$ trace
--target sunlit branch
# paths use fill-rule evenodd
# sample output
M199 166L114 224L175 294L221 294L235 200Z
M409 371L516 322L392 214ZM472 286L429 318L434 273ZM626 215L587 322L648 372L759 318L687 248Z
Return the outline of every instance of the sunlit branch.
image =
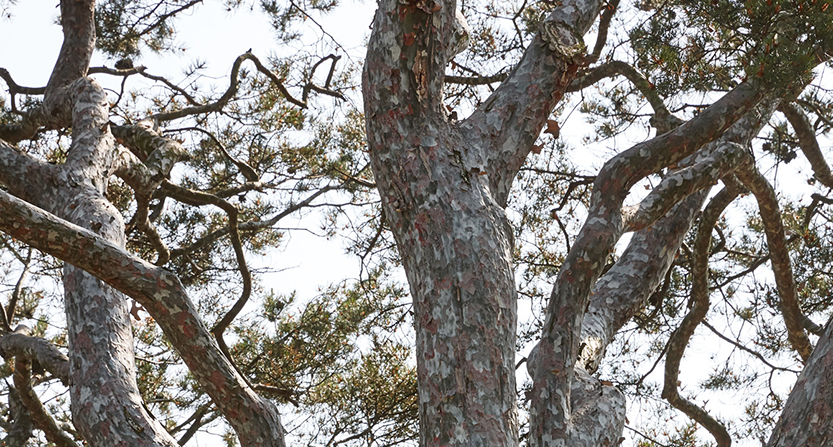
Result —
M688 167L670 173L653 189L649 195L638 204L623 210L623 216L625 231L634 231L645 227L663 215L680 200L696 191L710 186L714 184L736 166L746 156L746 150L737 143L724 142L713 149L705 153L697 155L695 163Z
M644 308L648 300L670 272L678 251L709 190L703 190L689 196L650 226L635 233L625 250L614 265L596 281L582 324L581 346L577 364L591 373L595 372L603 358L606 348L621 328L640 310Z
M137 209L130 222L144 233L158 254L157 265L163 265L170 259L170 252L156 229L150 221L148 216L151 194L169 174L176 163L187 160L189 155L179 142L164 137L154 130L152 124L146 121L132 126L111 126L114 135L120 143L129 149L133 153L124 153L116 170L115 174L124 180L135 192Z
M277 410L272 404L253 393L228 359L218 348L178 278L167 270L152 265L129 254L116 244L96 234L39 209L0 190L0 229L27 244L94 274L116 289L137 300L157 322L200 384L237 432L241 438L256 439L257 435L271 441L270 445L283 445L283 434ZM241 417L248 422L241 423Z
M29 335L28 327L20 326L15 331L0 336L0 351L3 355L10 356L23 356L30 359L35 360L47 371L60 380L63 384L69 385L70 371L69 359L51 343L45 339Z
M600 171L595 181L587 219L560 269L548 304L541 339L536 347L537 353L529 359L529 369L534 381L531 396L531 417L551 427L554 434L566 429L570 415L561 411L569 409L569 398L574 366L580 351L579 340L582 322L593 285L604 270L604 262L612 252L623 231L621 211L622 203L633 185L646 176L672 164L679 162L709 142L719 137L756 105L763 97L762 91L752 84L741 84L694 118L671 131L634 146L609 160Z

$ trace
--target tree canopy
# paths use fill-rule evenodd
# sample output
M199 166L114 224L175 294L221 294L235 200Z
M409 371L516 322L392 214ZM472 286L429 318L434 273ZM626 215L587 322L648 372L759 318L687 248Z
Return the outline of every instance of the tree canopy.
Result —
M833 114L829 77L833 40L833 10L825 0L511 1L379 0L369 36L365 61L348 53L319 20L348 6L334 1L222 2L228 10L255 9L274 27L274 53L244 52L228 62L228 76L212 82L199 62L172 76L143 60L178 61L177 21L204 5L192 0L60 1L61 51L45 86L32 85L0 64L0 314L0 429L4 445L195 445L195 434L208 429L229 445L615 446L828 445L833 439L830 348L833 177L826 159ZM274 283L267 257L278 256L298 232L312 232L332 240L358 261L355 274L308 296ZM0 9L13 23L16 4L0 1Z

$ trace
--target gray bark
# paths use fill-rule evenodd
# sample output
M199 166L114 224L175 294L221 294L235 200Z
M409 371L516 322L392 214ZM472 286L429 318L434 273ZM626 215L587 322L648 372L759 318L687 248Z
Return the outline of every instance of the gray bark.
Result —
M197 379L236 431L243 446L284 446L283 431L275 405L256 395L221 352L177 278L124 252L124 225L120 215L104 196L110 176L119 173L140 193L150 191L163 180L175 162L183 158L182 150L175 143L160 138L148 151L146 163L118 150L109 125L109 106L105 92L93 81L85 77L95 40L93 17L94 0L61 2L61 19L65 40L45 93L43 107L27 115L24 128L72 128L72 144L64 165L52 165L33 159L0 139L0 180L15 197L0 191L0 227L9 234L67 262L63 276L69 340L69 371L71 406L75 426L91 446L175 446L179 445L145 409L137 388L127 294L141 303L154 317ZM110 256L100 256L96 250L107 250Z

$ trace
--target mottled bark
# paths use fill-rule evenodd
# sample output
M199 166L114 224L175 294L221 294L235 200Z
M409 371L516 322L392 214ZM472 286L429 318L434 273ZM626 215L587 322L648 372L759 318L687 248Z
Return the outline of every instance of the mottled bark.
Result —
M66 38L49 82L40 114L34 114L40 126L72 128L72 144L64 165L52 165L32 159L0 140L0 182L26 203L3 192L0 208L4 231L69 263L63 273L69 345L71 407L76 428L90 445L173 446L179 445L144 408L136 383L132 336L127 293L138 300L154 317L200 383L237 432L243 446L284 446L283 433L276 406L256 395L216 346L177 278L167 272L146 265L124 252L124 226L120 214L104 197L110 175L120 174L140 195L149 193L167 176L172 166L186 155L181 146L141 127L120 128L116 131L134 154L118 150L110 130L108 101L105 92L93 81L84 77L94 45L93 1L63 1L61 18ZM125 268L124 275L115 271L117 265L138 265L140 270ZM99 244L116 254L99 257ZM133 287L135 281L145 281L142 287ZM50 221L42 227L38 218Z
M606 260L624 231L622 204L631 187L645 176L673 163L679 162L710 141L721 136L735 121L757 104L762 95L754 85L742 84L695 117L672 131L635 146L619 154L606 163L595 180L588 218L563 263L550 298L542 337L529 364L533 382L530 412L531 429L530 442L533 446L561 445L573 436L573 426L570 416L570 388L573 378L573 368L579 352L581 325L592 288L604 268Z
M75 441L59 427L43 405L33 389L31 382L31 368L32 364L30 360L24 356L16 356L14 363L14 367L13 380L16 388L20 394L20 398L28 410L34 423L35 427L44 432L45 436L49 442L59 447L76 447L77 445Z
M376 14L365 67L363 86L372 164L388 220L399 247L414 300L421 446L514 446L519 441L515 397L514 345L516 325L516 293L512 269L510 231L505 213L493 194L485 163L487 148L470 139L466 131L447 122L442 105L443 72L454 27L455 2L413 2L383 1Z
M421 442L425 445L515 445L514 405L509 396L514 386L511 371L516 306L509 254L510 243L503 210L514 178L556 103L575 76L583 49L579 39L599 12L599 2L565 2L546 19L515 70L472 116L455 125L448 122L441 107L443 73L454 3L381 1L374 23L363 80L369 144L375 176L402 257L415 303L420 402ZM624 411L623 400L613 392L603 404L623 403L605 417L607 429L590 433L586 416L601 407L578 405L574 416L570 408L571 387L596 386L591 379L573 384L573 367L578 353L580 329L592 286L626 225L620 208L629 188L643 177L684 158L717 137L761 99L757 86L743 84L678 129L632 148L609 162L596 180L590 217L563 265L550 301L543 337L528 365L532 376L530 445L596 445L619 442ZM654 207L647 203L636 227L650 224L688 194L709 184L732 166L726 157L716 157L689 171L671 176L667 184L692 180L690 188Z
M773 272L779 297L779 305L787 330L787 337L791 345L804 361L808 359L813 349L812 345L804 328L805 317L800 308L797 290L786 240L786 236L776 193L774 189L756 167L754 161L750 159L737 173L738 178L752 193L756 199L763 224Z
M665 216L649 227L635 233L625 250L617 261L596 283L582 325L580 352L576 365L594 373L599 365L606 349L619 329L647 304L648 299L660 284L677 255L678 250L698 213L708 191L708 189L687 198Z
M784 409L768 442L767 447L825 447L833 445L833 426L830 422L833 418L833 324L828 323L814 350L805 365L785 404Z
M26 333L22 333L16 331L0 336L0 355L6 357L23 356L36 361L47 371L60 380L63 384L68 385L70 376L69 359L51 343L43 338L30 336Z

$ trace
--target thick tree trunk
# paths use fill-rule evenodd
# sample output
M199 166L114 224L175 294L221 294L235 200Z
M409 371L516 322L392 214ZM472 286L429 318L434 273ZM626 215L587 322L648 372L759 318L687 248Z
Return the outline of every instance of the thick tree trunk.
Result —
M65 303L68 323L71 407L76 428L92 446L177 446L177 442L145 410L136 384L133 344L127 294L141 302L161 326L166 335L238 435L242 446L284 446L283 431L275 405L256 395L221 352L176 278L168 272L151 267L124 252L124 226L120 215L105 198L109 178L118 171L129 182L139 182L145 193L156 188L178 158L176 144L162 142L148 165L119 150L109 128L109 104L104 89L85 76L95 43L94 0L61 1L61 20L65 40L45 93L43 107L27 117L35 127L72 128L72 144L64 165L52 165L30 158L0 140L0 181L13 194L43 209L38 209L0 192L0 226L9 234L73 265L64 269ZM45 214L44 209L66 220Z
M785 405L784 409L767 445L769 447L791 447L795 446L822 447L833 445L833 386L833 325L828 322L824 332L806 363Z
M377 12L365 70L364 89L371 159L387 218L396 239L414 299L421 446L515 446L518 442L515 378L516 293L512 268L510 230L505 213L492 195L485 169L473 169L466 161L470 155L481 156L483 148L475 146L450 125L442 109L442 72L455 16L455 3L384 1Z

